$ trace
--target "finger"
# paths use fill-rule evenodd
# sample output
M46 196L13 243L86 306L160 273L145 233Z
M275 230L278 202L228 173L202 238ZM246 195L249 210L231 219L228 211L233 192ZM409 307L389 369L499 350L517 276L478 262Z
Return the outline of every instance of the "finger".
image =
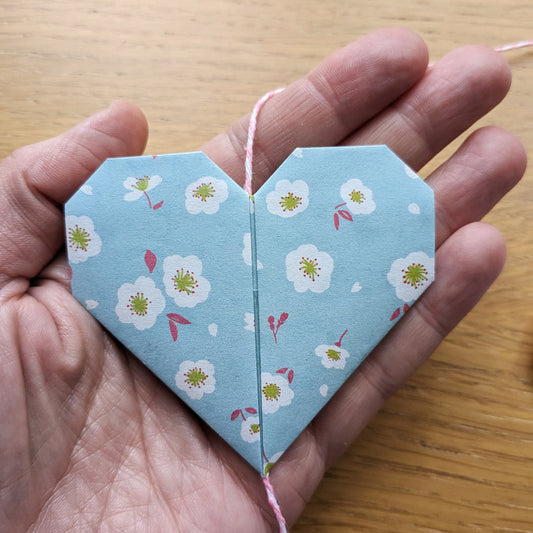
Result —
M67 260L67 254L65 249L61 249L54 257L51 262L44 267L39 273L37 278L32 283L33 285L43 281L51 281L66 288L70 294L71 286L72 270L70 265Z
M525 171L527 160L525 149L521 143L515 136L504 130L493 127L486 127L473 133L450 159L438 168L426 181L433 188L435 195L436 223L436 241L438 246L462 226L482 219L491 209L520 179Z
M385 144L414 169L419 169L443 148L501 101L510 87L511 75L508 64L501 55L489 49L477 46L471 46L458 49L451 52L429 69L423 80L377 117L346 140L344 144Z
M145 118L134 105L124 102L115 102L108 108L56 138L17 150L0 164L0 212L4 215L0 222L0 233L4 237L0 241L0 288L13 278L30 278L36 275L57 251L63 241L62 210L61 206L106 158L142 154L147 136L147 126Z
M305 77L295 82L265 105L261 112L254 147L254 185L256 189L263 183L292 151L296 146L322 146L335 145L409 89L423 76L427 66L427 49L420 37L410 31L402 29L389 29L375 32L349 45L333 54ZM249 118L249 114L237 122L224 133L216 137L201 149L228 174L240 184L244 183L244 160Z
M502 237L494 228L482 223L475 223L460 229L441 246L436 257L436 281L341 388L311 424L280 459L280 465L272 470L272 478L282 509L289 520L295 519L306 501L310 498L324 471L349 445L367 424L384 402L429 356L443 339L480 299L501 271L505 258L505 245Z

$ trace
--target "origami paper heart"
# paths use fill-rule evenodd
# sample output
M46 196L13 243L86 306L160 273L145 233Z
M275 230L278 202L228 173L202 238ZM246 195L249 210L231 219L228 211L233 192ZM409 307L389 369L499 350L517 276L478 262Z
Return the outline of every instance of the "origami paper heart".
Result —
M426 287L434 277L434 211L432 190L384 146L364 147L307 148L295 150L253 198L249 196L202 152L107 160L66 205L67 250L73 274L72 293L110 331L218 433L261 473L266 472Z

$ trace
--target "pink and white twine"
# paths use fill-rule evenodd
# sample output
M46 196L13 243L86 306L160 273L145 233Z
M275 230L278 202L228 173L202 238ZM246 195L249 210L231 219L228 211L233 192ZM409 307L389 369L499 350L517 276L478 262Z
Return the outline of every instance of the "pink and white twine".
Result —
M253 150L258 115L264 104L274 96L284 90L283 87L265 94L255 105L250 118L246 148L245 169L245 178L244 189L251 197L253 193L252 184L252 172ZM286 522L282 513L273 488L270 481L267 473L262 479L267 495L269 504L275 514L279 527L280 533L287 533L287 529Z
M252 184L252 170L253 148L257 123L257 118L263 105L274 96L284 90L282 87L265 94L255 105L250 118L246 148L245 169L245 178L244 189L249 195L253 195Z

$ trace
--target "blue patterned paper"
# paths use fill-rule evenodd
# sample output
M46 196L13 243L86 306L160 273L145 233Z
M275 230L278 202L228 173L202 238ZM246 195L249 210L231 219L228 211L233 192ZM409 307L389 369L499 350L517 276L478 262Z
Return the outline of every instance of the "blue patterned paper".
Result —
M67 249L73 274L72 289L76 298L113 334L261 473L273 464L434 278L434 210L432 190L385 146L296 149L252 199L201 152L107 160L65 206Z

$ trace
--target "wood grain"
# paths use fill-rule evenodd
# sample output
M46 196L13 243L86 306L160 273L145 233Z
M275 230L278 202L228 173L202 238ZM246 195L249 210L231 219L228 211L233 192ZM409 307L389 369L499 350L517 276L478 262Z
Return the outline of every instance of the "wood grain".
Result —
M152 129L147 153L193 150L251 108L260 94L298 78L330 52L373 29L393 25L409 26L426 38L433 60L460 44L478 43L493 46L532 37L533 4L529 1L385 1L370 6L352 0L234 1L225 0L132 2L124 0L18 1L5 0L0 4L1 158L17 147L55 135L119 97L133 100L145 111ZM327 475L293 531L298 532L393 532L533 531L533 174L530 169L522 183L486 218L503 232L508 242L508 263L501 277L473 313L468 316L418 373L390 400L347 453ZM507 100L481 123L504 126L520 136L531 154L533 145L533 53L523 50L507 54L514 73L514 85ZM450 154L456 143L433 161L425 173Z

